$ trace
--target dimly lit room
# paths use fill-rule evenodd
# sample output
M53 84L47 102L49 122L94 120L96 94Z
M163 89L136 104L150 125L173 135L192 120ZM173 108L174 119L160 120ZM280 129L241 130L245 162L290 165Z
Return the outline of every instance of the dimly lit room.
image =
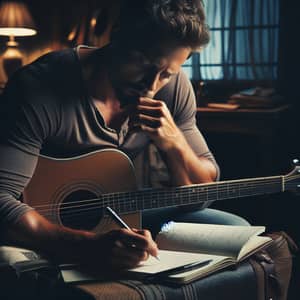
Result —
M300 198L300 144L298 136L300 105L298 81L300 67L298 33L300 16L296 0L56 0L48 1L20 0L0 0L0 267L1 299L69 299L226 300L295 300L300 298L300 234L298 202Z

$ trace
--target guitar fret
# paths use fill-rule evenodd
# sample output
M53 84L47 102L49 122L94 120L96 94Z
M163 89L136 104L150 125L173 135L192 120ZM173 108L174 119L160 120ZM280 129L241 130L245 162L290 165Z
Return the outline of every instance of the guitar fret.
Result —
M130 210L129 208L130 211L134 211L135 208L133 204L132 198L130 195L129 200L129 206Z
M143 201L143 205L144 209L151 209L152 207L151 203L151 199L152 198L148 197L147 191L142 195Z
M119 195L118 195L115 201L114 205L115 207L117 212L120 212L120 206L119 201L120 203L120 199Z
M172 206L172 204L169 198L167 197L166 196L165 191L164 193L161 189L162 193L161 196L159 202L160 200L160 204L166 206L170 206L168 207Z
M229 188L227 183L219 183L217 184L218 188L218 199L224 199L228 198L228 188Z
M122 213L124 212L124 201L122 201L122 198L120 198L119 203L119 212Z
M216 199L216 195L215 188L216 184L214 184L210 186L207 189L207 201L217 200Z
M157 205L159 201L159 198L157 193L156 192L154 196L152 196L152 208L155 208Z
M138 192L133 192L135 193L132 193L130 198L133 198L135 202L135 207L136 211L139 211L140 209L140 203L138 195Z
M239 194L241 197L244 196L249 196L250 193L250 196L253 192L253 186L252 184L242 183L241 183L239 187Z
M162 204L165 206L172 206L172 205L169 200L171 200L167 198L164 191L162 190L161 190L162 192L160 202Z
M135 200L137 204L137 208L138 210L142 210L142 202L140 198L139 197L139 192L136 192L135 195Z
M174 206L178 205L176 200L173 196L173 190L171 190L170 197L170 201L171 199L172 206ZM168 195L166 193L166 199L168 199Z
M114 207L113 199L113 197L114 199L113 194L109 195L108 194L107 201L108 199L106 206L109 206Z
M135 211L138 211L138 207L137 202L138 204L135 192L134 194L132 194L130 198L131 200Z
M177 200L178 202L178 198L180 202L179 203L181 206L183 204L183 200L182 197L180 197L178 192L174 191L174 196L173 196L176 202Z

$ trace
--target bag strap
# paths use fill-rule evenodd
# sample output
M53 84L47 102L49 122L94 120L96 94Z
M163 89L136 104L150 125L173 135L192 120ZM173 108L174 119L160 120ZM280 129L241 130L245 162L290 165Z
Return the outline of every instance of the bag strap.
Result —
M292 264L292 256L298 251L298 247L289 235L282 231L278 232L268 233L266 235L272 238L273 242L266 248L254 254L250 260L250 262L256 272L258 289L258 299L268 300L272 299L273 300L285 299L287 292L291 274ZM261 294L263 290L264 295Z
M276 277L275 267L275 263L265 251L261 251L253 255L250 262L255 271L256 276L257 278L257 282L258 300L275 300L276 295L280 292L280 287Z

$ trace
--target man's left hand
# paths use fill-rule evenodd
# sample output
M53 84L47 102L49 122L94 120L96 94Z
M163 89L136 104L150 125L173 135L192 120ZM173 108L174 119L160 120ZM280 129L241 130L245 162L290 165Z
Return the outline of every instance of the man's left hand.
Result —
M131 117L130 123L130 127L134 130L139 129L147 133L153 141L158 148L165 152L177 146L182 145L182 143L185 143L185 139L179 128L177 127L165 102L145 97L140 97Z

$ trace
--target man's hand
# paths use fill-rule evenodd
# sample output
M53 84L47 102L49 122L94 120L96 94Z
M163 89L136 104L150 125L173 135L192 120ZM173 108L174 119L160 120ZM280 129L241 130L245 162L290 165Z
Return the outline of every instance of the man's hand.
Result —
M134 130L139 129L147 133L156 145L160 149L165 152L183 143L186 143L183 135L180 130L175 123L171 114L166 105L163 101L153 99L145 97L141 97L139 100L137 105L132 114L130 122L130 127Z
M155 144L162 152L174 185L177 186L209 182L212 182L216 178L217 170L214 164L209 160L204 157L197 156L186 140L183 134L175 123L171 114L166 105L163 101L153 99L145 97L141 97L136 105L131 112L131 117L129 125L131 130L141 130L149 135Z
M87 263L92 263L94 266L104 268L117 270L135 267L142 261L146 260L149 255L156 256L158 249L156 243L152 240L151 233L147 230L138 230L134 229L130 230L126 229L121 229L108 232L109 233L95 235L92 249L87 247L86 251L91 253L86 253L91 260Z
M97 271L102 270L117 270L129 268L137 266L140 262L147 259L149 255L157 256L158 249L156 243L152 240L151 234L148 230L126 229L113 230L103 234L87 231L73 229L50 223L49 221L33 209L23 215L18 222L11 225L3 234L3 241L8 244L18 247L30 248L55 260L60 263L79 263L88 267L88 269Z

